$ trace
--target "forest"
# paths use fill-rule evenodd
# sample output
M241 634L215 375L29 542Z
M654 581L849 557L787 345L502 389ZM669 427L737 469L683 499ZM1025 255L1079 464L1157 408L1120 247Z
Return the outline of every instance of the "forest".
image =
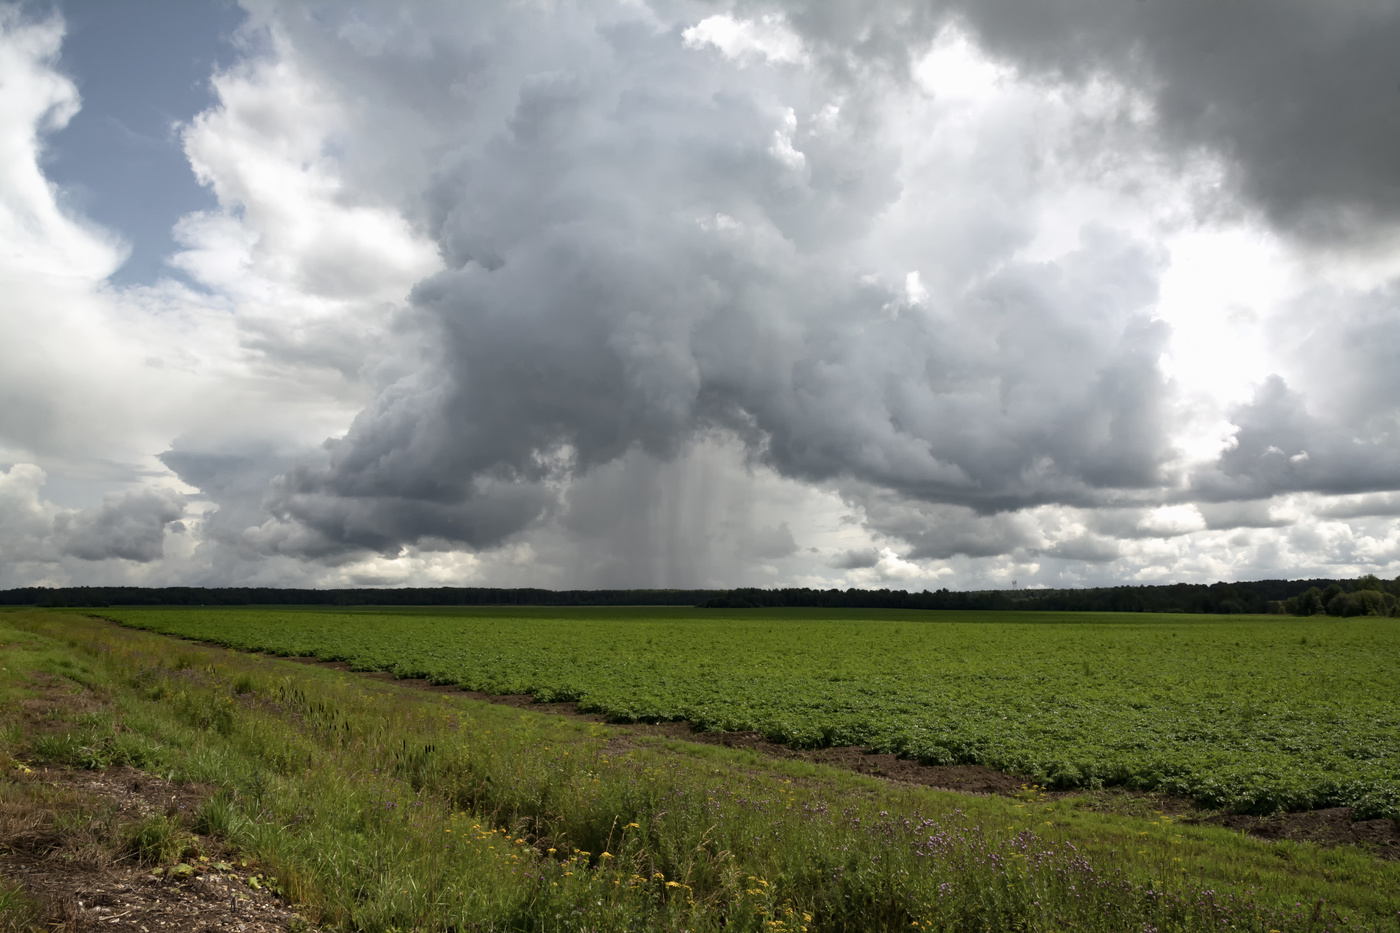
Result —
M938 590L773 588L701 589L632 589L564 590L476 587L307 589L251 587L27 587L0 591L0 605L60 607L243 605L316 606L690 606L711 609L804 608L1098 612L1176 612L1206 614L1391 615L1397 611L1400 581L1385 581L1368 574L1358 579L1304 579L1059 589Z

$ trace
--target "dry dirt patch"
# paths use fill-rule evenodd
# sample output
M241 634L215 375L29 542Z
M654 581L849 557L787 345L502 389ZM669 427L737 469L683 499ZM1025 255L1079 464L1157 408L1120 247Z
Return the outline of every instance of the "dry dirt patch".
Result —
M11 781L9 799L0 810L0 875L23 886L45 909L49 926L66 931L131 931L135 933L200 933L217 930L235 933L272 933L310 929L287 905L264 888L250 889L246 879L257 870L236 863L215 839L193 835L194 847L179 864L156 872L113 845L120 828L156 813L178 818L191 814L208 795L208 788L173 783L127 767L88 772L63 769L38 769ZM91 817L75 822L54 808L83 812ZM26 812L19 802L26 795L32 803Z
M1272 840L1307 841L1322 845L1352 844L1366 849L1376 856L1391 860L1400 859L1400 824L1391 819L1352 820L1351 808L1341 807L1268 816L1257 816L1223 813L1207 814L1193 821L1224 826L1259 837Z

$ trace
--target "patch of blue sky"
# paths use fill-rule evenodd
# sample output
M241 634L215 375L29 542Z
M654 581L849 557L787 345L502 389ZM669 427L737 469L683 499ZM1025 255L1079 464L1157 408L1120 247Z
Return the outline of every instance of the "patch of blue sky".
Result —
M218 0L191 3L174 0L62 0L55 6L67 25L59 66L78 86L83 107L65 128L49 137L45 150L44 172L60 189L68 210L113 231L127 243L130 254L111 279L117 285L149 284L163 277L182 275L166 261L177 248L171 232L175 223L184 213L214 208L214 194L199 184L182 149L179 127L215 101L209 78L218 67L233 61L236 51L232 40L245 15L235 3Z

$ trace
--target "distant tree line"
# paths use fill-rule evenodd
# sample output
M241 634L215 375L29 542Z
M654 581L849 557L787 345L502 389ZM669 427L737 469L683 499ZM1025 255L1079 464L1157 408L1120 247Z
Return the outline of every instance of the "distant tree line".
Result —
M1327 614L1400 616L1400 580L1388 583L1370 575L1354 580L1269 580L1231 583L1130 586L1048 590L918 591L879 589L744 588L727 590L550 590L534 588L453 587L377 589L321 589L168 587L164 588L122 587L22 588L0 591L0 604L62 607L299 605L304 606L695 606L712 609L773 607L1068 611Z
M1400 578L1390 582L1383 581L1373 575L1366 575L1346 585L1336 582L1329 583L1325 588L1315 585L1298 595L1287 598L1284 602L1283 611L1299 616L1309 616L1325 613L1332 616L1378 616L1400 617Z
M945 589L909 593L902 590L739 589L714 593L697 605L712 608L735 607L825 606L841 608L886 608L976 610L1163 612L1230 614L1288 613L1289 599L1297 599L1314 590L1351 595L1359 591L1368 578L1357 580L1270 580L1228 583L1125 586L1071 589L952 591Z

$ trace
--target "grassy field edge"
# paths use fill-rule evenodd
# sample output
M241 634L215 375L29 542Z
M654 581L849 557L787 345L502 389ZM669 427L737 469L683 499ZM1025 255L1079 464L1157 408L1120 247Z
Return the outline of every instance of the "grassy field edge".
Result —
M291 895L314 909L319 921L345 929L999 929L1318 929L1347 920L1347 928L1393 929L1400 868L1355 850L1260 842L1217 828L1180 826L1161 816L1126 817L1080 810L1070 801L984 799L904 787L800 762L774 763L748 753L654 737L624 736L618 729L448 696L429 695L336 672L199 646L58 612L0 615L7 691L23 691L23 670L42 670L102 697L105 714L75 722L63 739L29 744L18 725L5 725L9 760L99 767L122 762L216 788L199 819L270 864Z
M311 657L494 694L528 694L541 701L570 701L615 721L684 721L715 732L757 731L773 742L804 749L856 745L930 765L976 764L1056 788L1118 786L1195 799L1204 806L1257 815L1348 806L1357 819L1400 818L1400 709L1377 685L1400 680L1400 622L1388 619L1209 618L1143 614L955 613L868 612L856 615L810 610L707 611L692 609L577 610L496 608L429 612L286 612L268 608L107 609L101 614L135 627L278 655Z

